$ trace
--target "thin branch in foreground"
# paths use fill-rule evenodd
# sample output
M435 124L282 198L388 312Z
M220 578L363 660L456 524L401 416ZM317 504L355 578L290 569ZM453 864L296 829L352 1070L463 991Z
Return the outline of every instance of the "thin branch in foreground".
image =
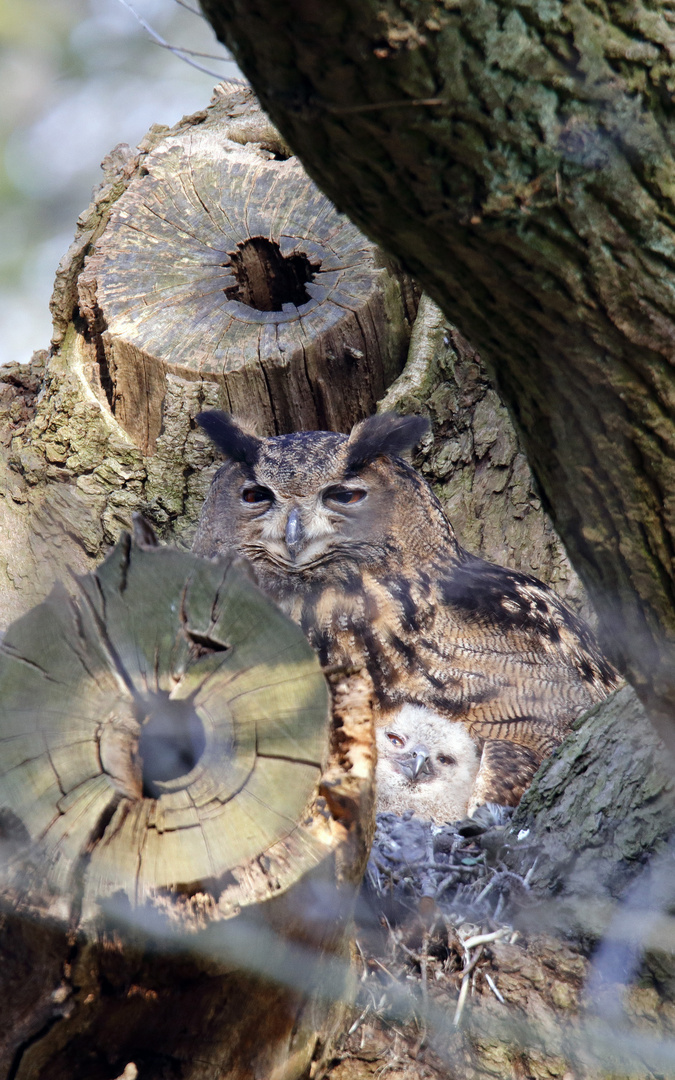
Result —
M204 13L199 10L194 8L183 0L175 0L173 1L194 15L202 19L205 19Z
M172 52L175 56L196 69L219 80L222 78L221 73L216 72L207 68L191 59L189 54L192 50L182 49L171 45L160 36L126 0L118 0L134 17L137 21L156 43ZM204 54L194 54L197 55L206 55ZM211 58L218 59L216 56ZM226 57L221 59L225 61Z

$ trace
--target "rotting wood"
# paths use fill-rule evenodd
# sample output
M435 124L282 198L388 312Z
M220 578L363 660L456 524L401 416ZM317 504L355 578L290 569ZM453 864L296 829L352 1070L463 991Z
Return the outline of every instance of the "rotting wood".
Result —
M387 270L376 248L321 194L300 165L270 132L269 145L233 143L225 130L201 125L166 138L145 157L142 170L122 195L79 280L79 307L98 349L99 371L114 416L144 454L152 454L163 425L163 405L166 394L180 393L185 382L213 384L214 401L265 434L304 429L343 430L367 414L403 366L414 307L411 290Z
M258 591L241 565L228 559L212 562L169 548L153 548L124 536L97 573L78 580L75 600L57 587L46 601L11 626L0 648L0 951L0 993L3 1003L0 1076L20 1080L108 1080L133 1063L142 1075L210 1080L215 1073L230 1078L293 1080L330 1037L349 992L348 942L354 889L362 874L372 833L374 750L369 682L358 673L334 675L332 726L329 688L303 635Z

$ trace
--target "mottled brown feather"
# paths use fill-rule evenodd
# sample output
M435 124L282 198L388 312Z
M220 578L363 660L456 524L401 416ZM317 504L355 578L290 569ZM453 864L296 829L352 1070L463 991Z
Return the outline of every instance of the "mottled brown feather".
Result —
M431 488L407 462L386 451L403 438L400 423L387 442L387 423L377 417L358 426L358 439L368 458L354 473L353 445L344 434L307 432L259 440L255 465L230 459L216 475L202 513L194 550L208 556L234 548L253 563L260 584L303 629L325 665L364 665L372 675L382 715L406 703L424 705L450 720L462 722L473 737L483 743L483 756L473 799L516 804L540 761L558 745L580 713L605 696L616 684L616 674L599 650L592 633L547 586L531 576L488 563L464 551ZM270 503L246 503L244 497L252 481L271 496ZM336 490L357 496L353 506L330 501ZM376 418L385 449L378 456L374 443ZM292 511L296 522L290 550L288 525Z

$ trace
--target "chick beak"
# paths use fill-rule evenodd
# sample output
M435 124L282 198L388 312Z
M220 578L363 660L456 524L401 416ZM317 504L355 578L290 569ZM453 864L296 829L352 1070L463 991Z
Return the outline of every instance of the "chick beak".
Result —
M405 758L400 758L396 759L396 763L401 771L411 782L416 782L422 773L431 774L430 758L431 756L427 747L422 744L418 744Z
M296 507L291 510L288 517L285 530L285 542L292 559L295 559L303 545L304 539L304 532L301 521L299 509Z
M426 747L422 746L418 746L413 751L414 759L412 769L412 779L416 781L422 772L430 773L430 754Z

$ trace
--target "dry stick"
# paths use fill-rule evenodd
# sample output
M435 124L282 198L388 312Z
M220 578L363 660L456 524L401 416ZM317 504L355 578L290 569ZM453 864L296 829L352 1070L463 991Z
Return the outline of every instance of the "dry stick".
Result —
M425 1014L428 1010L428 994L427 973L428 957L429 931L425 929L423 937L420 961L421 985L422 1001Z
M469 978L483 952L483 946L480 945L474 957L470 962L463 970L460 991L455 1013L453 1019L453 1026L458 1028L462 1016L469 987Z
M532 865L528 870L523 880L525 885L529 887L529 882L534 871L535 870L539 860L539 856L537 856L534 861Z
M365 1008L355 1022L352 1024L347 1033L348 1036L351 1036L358 1028L367 1015L371 1007L368 1002Z
M398 983L398 979L375 957L372 957L373 961L387 974L394 983Z
M365 955L359 942L357 937L354 941L362 962L363 968L361 977L359 982L363 982L367 979L368 973L368 964Z
M476 935L467 939L462 942L462 946L467 952L476 946L489 943L495 941L504 936L511 933L511 928L503 927L491 933Z
M462 981L459 996L453 1021L453 1027L459 1027L469 988L469 977L474 970L479 959L483 952L483 948L485 944L496 941L511 932L510 928L503 927L491 933L475 935L462 942L465 953L465 966L462 972ZM478 945L478 949L472 960L469 959L471 949Z
M485 977L488 984L490 988L499 1001L503 1004L505 1004L505 999L501 993L498 989L495 983L492 978L488 972L484 972Z
M136 19L156 43L172 52L181 59L202 72L220 80L222 77L221 73L215 72L191 60L189 56L184 54L188 51L170 45L139 15L127 0L118 0ZM227 60L224 56L223 61Z

